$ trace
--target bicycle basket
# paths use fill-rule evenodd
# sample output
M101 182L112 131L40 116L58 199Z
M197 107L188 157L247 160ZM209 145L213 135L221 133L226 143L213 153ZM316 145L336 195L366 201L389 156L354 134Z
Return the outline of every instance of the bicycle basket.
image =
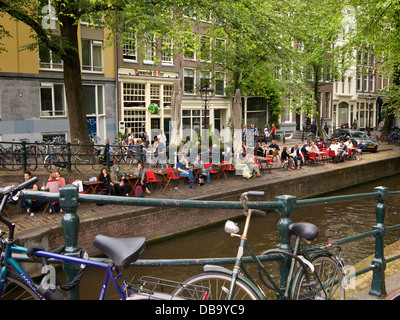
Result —
M128 286L127 300L199 300L207 300L208 296L209 288L201 286L191 285L174 281L145 276L144 276L139 279L133 278Z

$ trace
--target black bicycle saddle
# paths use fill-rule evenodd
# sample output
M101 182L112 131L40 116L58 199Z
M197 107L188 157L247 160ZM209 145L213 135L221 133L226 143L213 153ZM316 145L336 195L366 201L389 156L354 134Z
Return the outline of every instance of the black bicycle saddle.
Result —
M144 237L124 238L118 238L110 237L99 234L97 234L93 241L94 246L102 252L114 262L115 264L123 269L127 267L130 263L135 262L144 250L146 245L145 239Z
M293 223L289 225L288 229L293 233L301 238L308 240L313 240L318 236L319 232L319 231L318 227L313 224L304 222L299 222L301 223Z

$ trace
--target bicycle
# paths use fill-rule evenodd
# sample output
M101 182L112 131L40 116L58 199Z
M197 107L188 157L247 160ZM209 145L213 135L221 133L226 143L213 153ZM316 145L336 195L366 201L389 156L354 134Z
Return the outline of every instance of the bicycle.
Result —
M99 296L99 300L104 300L110 284L114 285L120 298L124 300L180 300L199 299L206 300L208 296L208 288L203 286L187 285L181 290L177 290L183 285L174 281L144 276L139 279L134 277L130 282L126 280L121 271L137 260L145 248L146 241L144 237L126 238L117 238L105 236L100 234L95 237L93 242L94 246L104 253L110 260L109 262L87 258L83 252L80 257L62 254L63 247L50 252L34 246L29 248L16 245L14 237L15 224L3 216L1 213L6 203L12 201L17 201L24 193L20 191L39 180L35 177L16 186L10 186L3 189L3 196L0 206L0 221L8 227L8 236L4 231L0 232L2 243L0 254L0 300L8 299L15 300L23 299L46 300L64 300L66 296L59 290L69 290L78 284L84 273L85 265L105 269L105 276ZM81 265L76 277L67 285L60 285L55 278L55 272L51 272L51 268L48 264L48 259L55 259ZM13 256L14 252L26 254L33 259L41 259L43 269L46 273L39 284L35 282L17 262Z
M293 252L277 249L268 250L262 253L261 257L268 261L276 260L280 263L290 262L285 283L277 284L270 272L268 272L260 260L253 252L248 244L247 239L250 221L253 214L266 215L263 211L247 209L248 196L264 196L264 192L250 191L240 195L246 217L243 235L238 235L239 229L236 223L228 220L225 226L225 231L230 233L232 237L240 237L240 242L233 270L219 266L207 265L203 267L206 272L187 279L183 284L206 286L210 289L209 298L217 300L240 300L244 299L261 300L267 299L267 296L251 274L246 266L243 255L244 249L251 255L248 259L257 265L257 273L261 283L270 289L275 291L277 298L282 300L321 299L327 300L335 298L344 299L345 294L343 262L340 257L333 255L331 250L337 247L341 251L337 244L327 243L304 248L300 245L302 240L312 241L317 237L319 230L315 225L308 223L294 223L289 226L289 230L297 237Z
M400 300L400 288L398 288L394 290L385 297L384 300Z

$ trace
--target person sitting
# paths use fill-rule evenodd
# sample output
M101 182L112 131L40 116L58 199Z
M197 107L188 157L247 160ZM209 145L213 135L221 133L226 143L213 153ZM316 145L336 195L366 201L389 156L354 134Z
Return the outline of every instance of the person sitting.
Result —
M131 191L131 186L128 180L125 179L125 177L120 170L120 166L118 164L116 159L114 159L113 171L118 182L121 188L121 192L123 187L124 189L125 187L125 195L128 197ZM122 192L121 193L122 195Z
M312 141L309 147L307 148L308 152L315 153L319 152L319 148L317 147L313 141Z
M56 178L61 184L61 186L64 186L66 184L65 179L66 178L61 177L61 175L60 171L56 171L55 174L56 174Z
M254 154L255 152L255 156L262 157L264 157L265 156L264 151L264 150L259 142L257 142L255 147Z
M338 155L338 151L339 145L336 140L333 140L330 146L329 145L329 150L331 150L335 152L335 158L332 160L335 162L337 162Z
M305 162L309 160L308 144L306 144L308 143L304 144L300 151L301 151L302 155L303 155L304 159Z
M253 176L251 173L251 172L244 159L240 159L240 155L237 153L235 153L233 159L234 168L241 171L243 179L249 179L255 177L255 173Z
M285 146L282 151L281 154L281 160L282 160L288 164L288 169L289 171L293 170L294 165L294 161L293 158L291 158L288 152L288 148Z
M304 162L303 156L299 149L297 144L295 144L295 146L291 148L291 154L290 154L293 159L295 164L295 168L298 169L299 169L303 168ZM298 161L300 161L300 166L298 165Z
M107 168L102 168L102 169L98 179L103 183L98 187L103 190L107 190L107 194L110 195L114 194L119 195L121 195L121 188L119 184L115 184L113 183L111 178L107 171Z
M25 199L25 198L21 200L20 205L21 208L27 208L27 213L31 215L29 216L34 216L34 214L35 210L41 206L44 202L43 200L39 200ZM24 180L22 181L27 181L32 178L31 172L27 170L24 174ZM27 187L26 190L38 191L38 187L36 183L32 185Z
M60 181L57 178L57 177L56 173L51 173L48 181L46 185L45 189L51 192L59 193L59 190L61 186L62 186ZM60 207L59 211L57 207L55 207L55 202L51 201L50 202L49 209L49 213L51 214L53 213L62 212L62 210Z
M205 176L207 176L207 183L210 184L211 182L211 176L210 171L212 170L212 166L205 168L204 162L201 160L201 156L199 155L197 155L196 159L193 163L194 166L202 168L199 171L199 173Z
M151 192L148 188L148 186L146 176L146 171L144 168L143 162L139 162L138 165L137 169L135 170L135 174L139 179L139 183L142 187L142 191L143 189L146 193L151 194Z
M194 181L193 170L187 168L188 166L185 156L182 152L180 155L180 156L179 160L176 165L178 175L181 177L186 177L189 179L190 187L191 188L195 187L194 186Z
M338 154L339 162L344 162L344 158L347 153L347 146L345 145L343 140L341 140L340 143L340 145L338 149L336 150L338 150Z
M269 146L268 148L270 149L269 152L270 156L271 154L273 159L275 157L279 154L280 149L278 145L277 145L275 140L272 140L272 142Z

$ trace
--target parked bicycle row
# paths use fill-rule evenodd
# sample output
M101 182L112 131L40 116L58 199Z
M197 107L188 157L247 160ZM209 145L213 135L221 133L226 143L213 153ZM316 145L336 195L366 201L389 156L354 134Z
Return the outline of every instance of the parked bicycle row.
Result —
M74 169L83 173L88 172L93 169L97 171L105 166L110 167L116 158L118 163L131 166L143 160L142 155L141 146L134 146L129 149L124 146L110 146L108 141L105 145L84 145L77 141L73 144L62 141L57 137L49 141L31 143L27 140L4 142L0 145L0 165L5 169L9 171L34 171L40 168L43 168L50 172L66 170L70 171Z

